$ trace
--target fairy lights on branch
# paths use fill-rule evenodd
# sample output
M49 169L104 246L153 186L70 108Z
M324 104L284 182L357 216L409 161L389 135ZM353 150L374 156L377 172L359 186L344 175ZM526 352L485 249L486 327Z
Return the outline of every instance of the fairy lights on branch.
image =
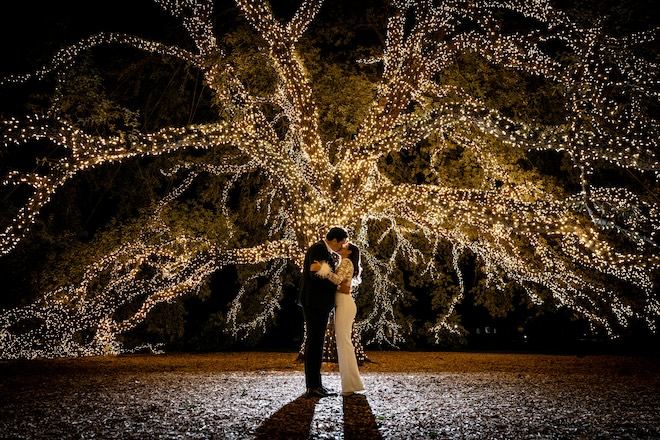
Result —
M383 64L373 103L351 139L322 139L313 84L297 44L324 5L322 0L303 0L288 22L277 19L267 1L235 0L239 10L263 40L262 53L277 77L270 93L257 96L241 81L214 31L212 0L156 0L157 4L180 21L194 43L195 52L122 34L98 33L58 52L44 69L2 79L2 88L55 75L61 81L84 51L103 45L124 45L146 53L172 57L199 69L222 111L216 122L149 133L102 137L90 135L60 118L57 95L49 112L1 121L3 143L20 149L35 141L58 146L64 153L34 172L10 171L1 178L4 187L27 187L30 195L0 234L0 250L9 256L58 189L89 168L137 157L164 155L189 148L217 152L217 162L184 162L162 172L179 180L132 237L86 267L82 276L26 305L0 313L0 357L95 355L121 352L120 335L139 324L155 306L198 291L212 273L228 265L255 266L229 307L228 321L236 338L265 330L277 313L288 262L301 266L304 249L334 225L344 225L363 252L363 264L371 282L359 291L371 300L355 327L372 342L396 344L406 337L396 309L407 293L395 280L402 260L432 280L444 270L436 262L441 243L450 244L458 293L450 293L431 330L437 336L458 330L456 308L466 289L459 262L466 253L475 257L491 288L500 289L511 281L522 287L536 305L542 302L539 289L612 335L635 320L643 320L655 332L660 310L653 277L660 267L658 240L660 213L657 192L637 193L626 187L601 187L593 183L593 171L603 164L643 175L656 183L659 176L657 115L650 113L660 95L657 63L637 56L638 47L657 43L657 28L611 37L601 26L583 27L548 2L391 0L383 53L359 64ZM443 73L468 51L491 64L551 82L563 98L565 120L554 124L508 117L459 86L439 83ZM455 145L470 153L482 176L479 183L456 188L435 168L436 180L425 184L402 183L385 174L378 164L387 155L415 149L422 141L430 151L431 163ZM217 221L226 223L226 237L219 239L168 221L167 212L201 175L217 176L221 182ZM553 151L567 155L583 180L577 194L553 187L535 171L521 168L514 159L532 151ZM248 176L258 173L267 181L253 200L265 240L261 244L237 239L241 221L233 218L229 193ZM503 33L502 11L531 21L534 29ZM258 311L245 308L253 284L268 279ZM565 56L556 57L546 49L553 42L565 47ZM640 293L634 301L612 282ZM277 122L285 122L286 134L274 130ZM328 143L335 142L337 154L331 158Z

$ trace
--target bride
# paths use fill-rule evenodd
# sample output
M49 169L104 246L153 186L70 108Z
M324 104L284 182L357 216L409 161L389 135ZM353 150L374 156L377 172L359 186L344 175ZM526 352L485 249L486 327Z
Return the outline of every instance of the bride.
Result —
M354 347L351 339L353 324L356 314L357 308L351 292L352 287L359 285L361 281L361 262L359 248L351 243L347 243L338 252L342 260L334 272L329 264L324 261L314 261L310 268L318 276L329 280L338 286L335 296L335 333L340 377L341 377L342 396L348 396L364 389L358 366Z

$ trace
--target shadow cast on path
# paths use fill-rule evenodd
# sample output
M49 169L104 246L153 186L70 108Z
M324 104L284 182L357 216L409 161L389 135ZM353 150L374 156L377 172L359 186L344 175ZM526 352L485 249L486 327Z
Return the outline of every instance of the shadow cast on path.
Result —
M309 438L315 407L320 398L311 398L303 395L285 405L277 411L270 417L257 429L255 438L259 440L282 439L305 439Z
M378 429L375 417L367 400L366 396L359 394L355 394L343 398L344 430L344 440L358 439L362 440L371 439L383 439Z
M303 395L282 407L271 416L257 429L255 438L259 440L282 439L310 439L311 428L316 406L320 398L308 398ZM343 398L343 428L345 440L358 440L382 439L374 416L366 397L360 394L355 394Z

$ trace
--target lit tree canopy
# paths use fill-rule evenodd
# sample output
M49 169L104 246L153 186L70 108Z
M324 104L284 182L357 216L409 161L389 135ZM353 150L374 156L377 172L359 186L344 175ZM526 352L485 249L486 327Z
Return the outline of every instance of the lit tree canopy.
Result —
M660 310L654 280L660 263L657 234L660 224L658 196L658 80L656 27L611 33L602 19L590 20L553 7L551 1L389 1L382 10L386 19L371 25L382 41L350 59L352 86L325 96L317 90L334 72L318 70L323 53L308 37L321 10L333 9L333 2L302 0L291 17L278 18L267 1L236 0L236 12L251 25L253 38L240 40L217 23L212 0L155 0L159 7L183 24L189 40L177 46L110 31L93 35L58 51L44 68L4 78L3 89L55 80L47 110L2 120L2 140L10 151L28 151L36 142L57 147L57 152L29 170L11 169L3 177L4 194L24 195L0 233L3 258L8 258L58 192L80 174L110 164L157 156L173 158L162 172L174 183L154 207L118 234L117 242L74 277L49 290L33 302L5 310L0 316L0 345L3 357L70 356L122 351L118 336L140 323L155 305L198 291L211 274L230 264L255 268L232 303L228 318L236 336L265 328L278 310L287 265L300 266L306 248L334 225L343 225L362 249L370 306L357 327L373 341L396 343L405 335L393 306L406 298L398 282L401 268L431 280L446 276L450 267L458 288L448 289L430 332L438 337L461 327L454 309L465 293L460 260L471 254L493 293L512 283L523 289L534 303L550 301L570 309L611 334L639 319L654 331ZM70 76L91 49L117 45L176 61L199 72L214 101L215 120L148 131L132 126L92 131L64 110ZM501 87L547 88L556 108L541 109L531 100L506 109L491 96L482 96L466 77L479 78L503 71L521 83ZM188 212L187 221L173 220L171 213L203 177L217 185L217 209L211 215L202 210ZM258 291L261 309L247 313L243 304L257 279L269 280ZM237 202L232 193L246 178L258 183ZM321 99L341 95L354 101L347 116L339 105ZM564 161L562 168L543 169L543 155ZM602 178L603 171L641 183L637 186ZM563 175L579 175L577 186L562 185ZM449 266L440 255L449 248ZM332 117L342 129L329 129Z

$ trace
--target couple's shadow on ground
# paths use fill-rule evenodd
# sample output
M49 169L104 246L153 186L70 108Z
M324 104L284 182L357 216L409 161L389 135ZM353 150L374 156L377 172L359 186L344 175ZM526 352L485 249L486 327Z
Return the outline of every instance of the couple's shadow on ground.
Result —
M256 432L256 439L262 440L269 439L309 439L315 408L320 398L310 398L303 395L282 407L263 423ZM375 418L366 397L360 394L356 394L343 398L343 423L344 439L383 439L378 430ZM336 423L342 423L339 419Z

